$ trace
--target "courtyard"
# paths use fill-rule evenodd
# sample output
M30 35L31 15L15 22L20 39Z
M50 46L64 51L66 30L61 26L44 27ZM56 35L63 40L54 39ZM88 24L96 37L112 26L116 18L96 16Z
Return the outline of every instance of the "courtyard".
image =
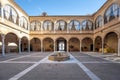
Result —
M86 52L82 53L78 52L73 52L69 53L70 57L70 60L66 61L52 61L48 60L48 56L52 54L52 52L36 52L26 53L28 52L20 54L10 53L12 54L6 54L6 56L4 57L0 56L0 80L120 80L120 75L119 77L120 71L119 72L120 66L120 61L119 57L115 54L104 54L92 52Z

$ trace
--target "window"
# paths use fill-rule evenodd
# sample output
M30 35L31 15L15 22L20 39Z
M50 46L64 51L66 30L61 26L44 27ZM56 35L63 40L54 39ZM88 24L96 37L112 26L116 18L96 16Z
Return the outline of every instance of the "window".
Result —
M8 5L5 5L4 10L4 17L8 20L12 21L14 23L18 23L18 15L15 9Z
M120 15L120 6L117 4L112 4L106 11L104 15L104 23L106 23L112 20L116 17L119 17Z
M39 21L33 21L31 22L31 26L30 30L33 31L40 31L41 29L41 25Z
M67 30L67 23L65 21L61 20L57 22L56 25L55 30L57 30L62 31Z
M10 13L11 7L7 5L4 7L4 16L8 21L10 17Z
M80 22L76 20L72 20L69 25L69 30L80 30Z
M1 3L1 1L0 4L0 17L2 13L1 9L2 11L1 6L2 8Z
M84 20L82 23L82 30L93 30L93 25L92 21L88 20Z
M96 19L95 24L95 29L99 28L99 27L103 26L103 20L102 16L98 16Z
M43 24L43 30L47 31L51 31L54 30L52 21L47 20L47 22L46 20Z
M26 18L25 17L21 17L19 21L19 26L23 27L24 29L28 29L28 22Z

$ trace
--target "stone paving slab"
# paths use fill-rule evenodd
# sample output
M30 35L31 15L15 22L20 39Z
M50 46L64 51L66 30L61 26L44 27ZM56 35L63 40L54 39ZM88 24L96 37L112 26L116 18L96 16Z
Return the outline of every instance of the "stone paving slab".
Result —
M90 80L90 79L85 73L78 65L74 63L75 64L67 64L69 63L65 64L47 64L43 63L41 64L35 68L25 75L18 80Z
M10 63L0 63L0 80L7 80L20 72L32 65L33 64L24 64L20 63L22 64L14 63L16 64Z
M45 57L34 57L30 56L32 57L28 56L30 57L24 57L19 59L11 60L12 61L27 61L25 62L30 61L28 62L32 61L30 62L36 62L41 60Z
M105 63L101 64L97 63L98 64L83 64L88 67L86 68L88 68L95 74L100 78L102 79L100 80L120 80L120 64L114 63Z
M12 53L14 54L7 54L4 56L0 56L0 61L4 61L12 58L20 57L22 55L16 54Z
M74 57L81 62L109 62L111 61L106 60L96 57L88 56L90 57Z
M38 53L34 52L33 52L31 56L46 56L52 53L54 52L36 52Z
M84 56L89 57L89 55L87 54L82 53L78 52L70 52L70 54L72 54L74 56Z
M0 56L0 61L3 61L8 60L14 58L25 56L31 56L33 54L31 53L24 52L20 54L18 53L8 53L4 56Z

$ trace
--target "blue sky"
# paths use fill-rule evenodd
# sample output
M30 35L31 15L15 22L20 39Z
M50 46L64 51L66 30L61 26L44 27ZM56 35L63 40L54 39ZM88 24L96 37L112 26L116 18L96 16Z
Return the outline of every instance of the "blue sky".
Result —
M42 12L47 12L48 15L83 15L92 14L96 12L107 0L13 0L24 10L25 10L28 15L33 16L37 16L42 14Z

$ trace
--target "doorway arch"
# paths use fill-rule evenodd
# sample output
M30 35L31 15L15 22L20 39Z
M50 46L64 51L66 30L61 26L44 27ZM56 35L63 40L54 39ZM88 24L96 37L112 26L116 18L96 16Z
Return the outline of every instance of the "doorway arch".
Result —
M9 32L11 33L7 33L5 36L5 49L6 53L8 53L13 52L11 53L15 52L18 52L19 47L18 49L19 40L18 42L18 37L15 33Z
M87 37L83 39L82 42L82 51L93 51L93 40L91 38Z
M98 35L95 39L95 51L98 52L99 52L99 51L102 47L102 38L99 36Z
M118 51L118 35L114 32L111 32L107 33L104 39L104 48L106 48L108 53L117 53ZM114 43L114 44L111 43L115 42Z
M50 51L49 52L55 51L54 50L54 42L52 38L45 38L43 41L43 50L46 52Z
M31 51L35 51L36 52L41 51L41 43L40 39L36 38L32 38L34 39L31 39L30 44L30 49Z
M69 51L72 52L76 52L80 51L80 42L78 38L71 38L68 43L69 43Z
M56 42L57 51L67 51L67 43L66 39L65 39L61 37L57 39Z
M28 50L28 38L26 37L22 37L21 40L21 51L23 52L27 52Z

